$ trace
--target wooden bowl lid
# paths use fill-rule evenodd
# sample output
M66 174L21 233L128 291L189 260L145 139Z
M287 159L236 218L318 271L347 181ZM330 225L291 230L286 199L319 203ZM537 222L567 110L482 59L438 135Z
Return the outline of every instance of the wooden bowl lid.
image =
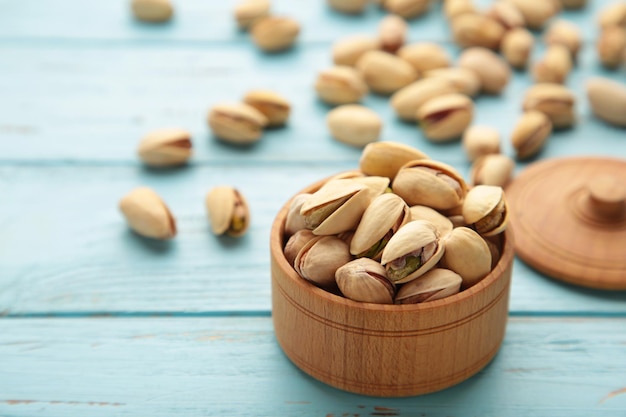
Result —
M592 288L618 290L626 289L626 160L584 157L552 159L534 163L522 172L505 190L511 216L510 221L516 239L516 252L519 257L539 271L555 278L574 284Z

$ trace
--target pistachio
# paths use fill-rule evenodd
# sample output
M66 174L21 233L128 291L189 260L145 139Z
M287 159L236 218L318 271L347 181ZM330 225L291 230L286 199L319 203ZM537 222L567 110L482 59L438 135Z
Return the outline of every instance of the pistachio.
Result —
M366 52L379 49L380 47L380 42L378 39L368 35L357 34L346 37L335 42L332 48L332 56L334 64L338 66L354 66L360 57Z
M225 234L235 238L244 235L249 227L250 219L250 214L247 202L243 195L235 188L228 186L216 186L209 191L205 200L205 204L213 233L216 235L221 235Z
M328 5L335 10L343 13L352 14L359 14L363 12L368 4L368 0L327 0Z
M618 26L610 26L603 29L596 43L597 54L600 61L603 66L610 69L615 69L621 65L624 53L626 53L626 28Z
M146 165L157 167L167 167L185 164L192 154L192 145L189 132L182 129L159 129L148 133L142 139L138 148L138 155Z
M428 71L423 74L424 78L440 78L449 82L458 92L471 97L477 96L481 89L481 82L476 72L468 68L456 67L452 67L448 68L443 68L431 70Z
M479 125L469 127L464 133L462 140L462 144L469 161L473 161L483 155L500 153L500 134L497 129L489 126Z
M380 22L378 29L379 40L382 49L387 52L394 53L401 47L404 45L408 30L408 25L404 19L395 15L386 15Z
M253 107L263 114L268 120L268 126L280 126L284 125L289 117L290 111L290 104L284 97L272 91L266 90L252 90L245 95L243 101L247 104Z
M465 68L475 71L481 81L481 85L482 91L488 94L499 94L504 88L508 84L511 74L510 68L502 58L489 49L481 47L473 47L465 50L459 58L458 65Z
M300 32L300 26L297 21L289 17L273 16L269 16L260 19L255 23L251 30L252 38L257 47L266 52L279 52L290 48L294 43Z
M311 282L320 287L328 289L332 288L336 285L335 276L337 269L349 262L351 259L347 244L342 240L334 236L318 236L305 243L298 253L294 262L294 268L301 277Z
M301 215L300 211L303 204L312 194L306 193L302 193L295 196L292 200L290 204L288 213L286 217L284 232L286 236L290 236L294 234L298 231L306 228L305 217Z
M467 227L457 227L451 231L448 235L443 238L444 243L446 249L440 261L441 266L455 272L461 276L463 288L469 288L477 283L491 271L491 253L485 241L479 234Z
M570 52L565 46L558 44L552 44L547 49L543 57L533 65L532 72L535 82L542 83L564 83L573 65Z
M409 209L405 202L398 195L391 193L385 193L375 198L366 209L362 217L351 241L350 249L350 253L357 257L366 257L377 260L381 258L382 252L389 240L402 226L408 222L410 218Z
M474 186L479 185L490 185L504 187L509 183L512 178L515 164L510 156L499 154L491 154L482 156L475 160L472 166L470 174L471 181Z
M586 0L560 0L562 7L566 9L579 9L584 8L587 2Z
M433 98L427 101L417 110L416 115L420 125L426 137L432 141L441 142L450 140L459 137L470 124L473 117L473 102L465 95L456 93L452 94L448 94Z
M554 129L569 127L573 125L576 119L575 112L575 96L572 91L559 84L551 83L540 83L533 86L528 89L525 94L522 107L524 111L533 110L537 110L543 112L551 121Z
M375 198L384 193L390 192L389 183L390 185L390 179L386 177L380 176L363 176L359 177L354 177L353 180L354 182L365 186L365 192L367 197L368 205Z
M429 157L422 152L410 146L395 142L382 141L384 142L376 142L366 145L362 152L359 163L360 170L366 175L370 175L386 177L392 180L402 166L412 160L426 159Z
M404 18L409 19L416 17L425 13L430 6L430 0L383 0L382 6L389 12Z
M132 0L131 7L134 16L139 20L152 23L159 23L167 21L172 17L174 10L170 0Z
M477 13L477 10L472 1L473 0L446 0L443 5L444 14L447 19L451 20L458 16L468 13Z
M440 68L450 67L451 63L451 59L448 53L443 47L436 43L430 42L418 42L402 46L397 52L398 56L411 64L420 75L427 71Z
M347 104L338 107L330 111L327 116L327 124L332 136L337 140L346 144L358 147L362 147L374 141L378 140L382 126L382 119L372 110L360 105L352 104Z
M503 232L506 228L509 215L503 189L497 186L483 185L479 185L472 188L465 197L462 208L462 214L466 223L482 236L492 236Z
M524 113L518 121L513 130L511 138L511 142L519 159L527 159L537 154L542 148L550 135L552 131L552 124L547 116L542 112L535 110L531 110Z
M500 43L505 31L504 27L498 22L490 17L482 14L470 13L466 13L458 16L454 17L451 23L452 32L454 41L462 48L475 47L483 47L495 50L499 48Z
M409 84L417 78L417 73L413 67L407 62L397 56L381 51L367 51L357 62L356 67L362 73L366 83L372 91L381 94L390 94Z
M408 282L422 275L435 266L444 252L444 247L440 243L435 226L424 220L416 220L406 224L397 231L391 238L383 251L381 263L385 268L388 279L397 284Z
M392 184L393 191L405 200L409 206L418 205L425 205L435 209L442 210L450 209L458 206L462 203L467 191L467 186L463 178L453 167L438 161L425 159L409 162L399 170Z
M402 286L398 292L395 299L395 304L414 304L441 299L456 294L460 291L462 280L461 276L454 272L443 268L436 268L427 272L418 279L410 282Z
M347 298L355 301L384 304L393 304L395 292L395 286L386 276L386 272L383 266L379 263L371 259L365 258L360 258L349 262L337 269L335 275L335 279L338 286L343 295Z
M560 11L560 5L559 0L505 0L515 6L516 6L524 17L527 27L534 30L542 28L546 22Z
M449 219L453 226L453 228L467 226L467 224L461 214L456 214L454 215L449 215L447 218Z
M402 119L408 121L415 121L417 117L417 110L430 99L443 95L457 92L456 88L449 82L442 78L426 78L414 82L400 89L393 94L390 99L390 103L398 116Z
M524 28L517 28L507 32L503 37L501 45L501 53L508 63L513 67L518 69L522 69L526 67L534 45L534 38L531 32Z
M368 88L360 72L351 67L345 66L336 66L320 72L315 85L316 92L321 99L327 103L332 104L346 104L359 102L368 92Z
M262 130L268 123L268 119L254 107L241 103L232 104L228 103L222 103L214 106L210 111L208 117L208 123L214 134L219 138L225 141L238 144L246 144L255 142L261 138Z
M516 6L511 3L500 1L498 1L491 4L486 13L486 15L499 23L507 31L517 28L521 28L525 26L525 20L523 15Z
M604 29L611 26L619 26L626 27L626 2L622 1L617 1L609 4L602 9L598 15L597 22L600 28Z
M269 16L270 12L270 0L241 0L236 6L234 10L235 19L240 29L246 30L250 28L261 18Z
M436 210L424 205L414 205L409 208L411 220L426 220L432 223L436 228L439 236L443 237L453 229L453 225L451 220Z
M140 187L135 189L122 198L119 203L119 208L125 217L129 227L139 235L155 239L168 239L173 238L176 234L176 222L169 209L157 193L147 187Z
M550 25L546 31L543 38L546 45L555 45L555 44L564 46L570 53L572 58L575 62L582 43L580 29L574 23L564 20L558 20L550 24Z
M626 85L606 78L592 78L587 82L586 91L590 106L595 116L615 126L626 127Z
M299 252L308 242L317 237L311 230L307 229L299 230L289 237L285 245L284 249L284 253L286 258L290 265L294 266L295 260Z

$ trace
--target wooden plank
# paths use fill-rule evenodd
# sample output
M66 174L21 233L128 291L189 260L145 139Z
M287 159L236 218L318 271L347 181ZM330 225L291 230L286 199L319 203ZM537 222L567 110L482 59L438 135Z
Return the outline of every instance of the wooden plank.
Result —
M161 172L123 165L85 166L28 166L0 167L0 190L4 203L0 205L0 311L12 315L53 314L151 314L259 311L270 311L269 233L272 222L280 207L295 193L316 180L356 166L348 162L316 164L218 164ZM624 314L626 310L626 292L604 292L581 289L548 279L536 273L520 262L515 262L510 307L513 314ZM139 184L153 187L169 205L178 220L179 233L174 241L167 243L152 242L141 238L129 231L117 209L117 202L127 192ZM248 198L252 213L252 224L248 234L240 240L213 237L210 232L203 203L206 191L218 184L230 184L239 188Z
M365 397L339 391L314 380L298 370L282 353L274 338L270 318L238 318L158 319L0 319L0 415L93 416L160 416L223 415L374 416L378 415L479 416L611 416L622 415L626 405L625 385L626 319L511 319L503 346L493 362L473 378L447 390L419 397L396 399Z

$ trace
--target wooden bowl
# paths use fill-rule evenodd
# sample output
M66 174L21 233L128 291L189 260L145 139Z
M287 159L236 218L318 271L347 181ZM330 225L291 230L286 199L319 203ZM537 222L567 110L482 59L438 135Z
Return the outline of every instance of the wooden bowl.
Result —
M394 397L418 395L445 389L469 378L488 364L496 354L504 337L508 314L508 302L514 250L511 232L507 230L501 238L501 258L493 270L476 285L453 296L421 304L407 305L388 305L356 302L328 292L313 285L299 276L285 258L283 251L285 222L290 201L277 214L272 227L270 240L272 287L272 314L276 337L283 351L296 366L318 380L346 391L373 396ZM323 184L325 179L306 188L301 192L313 193Z

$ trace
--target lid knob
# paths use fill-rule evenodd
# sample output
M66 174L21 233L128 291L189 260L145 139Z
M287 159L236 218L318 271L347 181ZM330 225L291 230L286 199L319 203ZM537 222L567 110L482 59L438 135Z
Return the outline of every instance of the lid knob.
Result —
M621 220L626 213L626 185L618 180L613 175L604 175L593 177L587 184L588 197L587 202L588 213L597 218L607 221L614 221Z

